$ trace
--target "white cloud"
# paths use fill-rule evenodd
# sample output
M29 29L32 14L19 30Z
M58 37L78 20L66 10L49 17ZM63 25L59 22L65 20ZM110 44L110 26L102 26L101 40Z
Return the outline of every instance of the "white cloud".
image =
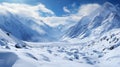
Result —
M33 20L33 18L37 20L35 21L39 24L40 24L40 20L41 20L47 24L54 27L59 25L63 25L70 24L74 22L74 23L79 21L82 17L88 15L95 10L101 6L97 4L89 4L83 5L79 7L78 12L74 13L75 14L70 14L70 11L66 8L68 7L65 7L63 8L65 12L69 13L69 15L61 17L59 17L55 16L54 12L51 10L46 8L45 5L41 4L34 6L29 5L25 4L8 3L3 3L1 4L0 5L0 11L1 15L3 13L5 13L5 11L8 11L14 14L16 14L22 17L32 18ZM49 17L50 16L47 16L45 17L41 15L43 13L53 15Z
M80 19L84 16L86 16L90 14L100 7L100 5L98 4L87 4L80 6L78 9L76 13L72 14L70 14L71 12L66 8L68 7L63 7L64 11L68 12L69 14L69 15L61 17L54 16L50 17L45 17L43 20L48 24L51 26L65 25L72 24L73 22L73 24L79 21L80 21ZM72 3L72 5L73 5L73 4ZM74 3L74 5L75 5L75 4ZM76 12L76 9L75 10ZM73 11L74 11L74 10L73 9Z
M70 11L67 7L63 7L64 12L69 13L70 13Z
M59 17L53 16L55 17L47 17L42 19L49 25L52 26L57 26L61 24L63 24L64 25L67 18L68 17Z
M45 5L41 4L37 5L39 6L36 6L38 9L43 11L47 13L53 14L55 13L51 10L46 8Z
M43 13L47 13L53 15L54 15L54 12L48 9L42 4L41 4L34 6L29 5L25 4L21 4L11 3L2 3L1 5L0 3L0 8L1 12L3 10L9 11L13 13L22 15L26 16L35 17L33 18L38 18L40 14L40 12Z
M80 5L77 15L81 15L85 16L90 14L98 8L101 6L98 4L86 4L81 6Z
M80 19L84 16L88 16L89 15L92 17L90 18L95 17L90 15L91 13L92 13L97 9L101 7L99 4L84 4L86 5L81 5L78 9L76 13L72 14L71 13L68 17L67 15L68 19L69 20L73 20L71 21L76 22L80 21ZM76 12L76 9L75 10ZM73 11L74 11L74 10L73 9ZM96 14L95 13L95 15L96 15Z

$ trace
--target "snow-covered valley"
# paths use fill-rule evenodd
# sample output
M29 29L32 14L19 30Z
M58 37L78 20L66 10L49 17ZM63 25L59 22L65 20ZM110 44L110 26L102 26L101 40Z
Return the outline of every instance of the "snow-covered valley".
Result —
M33 16L27 13L24 17L24 12L20 14L18 13L25 10L26 9L16 9L19 11L15 11L13 10L17 8L16 7L12 7L16 4L12 4L4 3L0 4L0 55L0 67L119 67L120 65L120 14L120 7L119 7L108 2L107 2L103 5L102 5L95 10L90 14L81 18L78 23L74 23L74 24L64 28L60 28L63 26L61 25L56 26L58 27L52 27L39 17L35 17L40 15L34 14L36 16ZM30 9L34 7L30 6L28 6L24 4L24 6L17 4L17 6L29 8Z

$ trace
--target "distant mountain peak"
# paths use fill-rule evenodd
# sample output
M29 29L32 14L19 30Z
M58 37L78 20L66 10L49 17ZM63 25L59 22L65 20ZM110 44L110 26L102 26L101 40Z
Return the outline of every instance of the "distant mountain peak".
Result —
M108 2L107 2L105 3L101 6L99 10L95 10L98 11L94 13L94 12L95 11L91 12L95 14L93 15L95 16L91 19L89 19L89 21L82 21L83 19L88 20L87 18L87 17L82 18L80 21L81 22L79 22L75 25L69 28L69 32L66 33L68 33L68 37L72 38L74 37L72 36L77 36L73 38L77 38L78 38L82 36L82 38L86 37L91 36L91 34L95 37L97 33L97 36L100 36L101 34L105 34L104 33L116 28L120 28L120 23L118 22L120 22L119 18L120 18L119 10L116 8L119 6L116 6ZM92 16L88 16L88 18L90 17Z
M111 12L118 11L116 9L118 6L111 4L113 3L107 2L105 3L104 3L102 8L106 10L113 11Z
M114 7L114 5L109 2L105 2L104 5L106 7Z

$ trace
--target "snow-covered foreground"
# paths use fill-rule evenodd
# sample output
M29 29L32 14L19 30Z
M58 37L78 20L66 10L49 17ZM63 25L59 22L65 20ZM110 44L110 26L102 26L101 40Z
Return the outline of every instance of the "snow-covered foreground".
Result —
M63 57L59 55L59 52L53 52L53 53L47 48L52 48L50 47L46 47L34 48L20 49L14 48L14 50L11 46L12 50L10 49L5 49L3 47L0 51L0 67L76 67L80 66L85 67L92 67L91 65L83 63L78 63L71 61L66 58ZM57 50L57 47L53 47L53 49Z
M2 46L0 50L0 67L109 67L119 67L120 63L120 56L119 51L120 53L120 46L119 48L120 42L120 31L119 29L115 29L115 30L109 32L105 34L99 38L95 40L89 40L88 42L82 43L76 43L60 42L42 43L40 43L26 42L27 46L23 48L17 48L13 46L12 45L10 42L8 47Z

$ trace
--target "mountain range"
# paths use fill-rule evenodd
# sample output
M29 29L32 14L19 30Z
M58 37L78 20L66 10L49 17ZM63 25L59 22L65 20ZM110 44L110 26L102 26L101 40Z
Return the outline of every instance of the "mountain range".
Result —
M84 16L78 21L80 22L75 23L67 28L68 29L64 28L59 29L59 27L65 27L61 25L57 27L53 27L48 25L45 21L37 19L33 17L29 17L23 16L20 15L4 9L0 11L0 62L0 67L56 67L71 67L69 66L76 67L80 67L78 66L87 67L119 67L120 59L119 50L120 52L120 7L117 6L119 5L114 5L108 2L105 3L105 4L98 8L90 14L86 16Z

